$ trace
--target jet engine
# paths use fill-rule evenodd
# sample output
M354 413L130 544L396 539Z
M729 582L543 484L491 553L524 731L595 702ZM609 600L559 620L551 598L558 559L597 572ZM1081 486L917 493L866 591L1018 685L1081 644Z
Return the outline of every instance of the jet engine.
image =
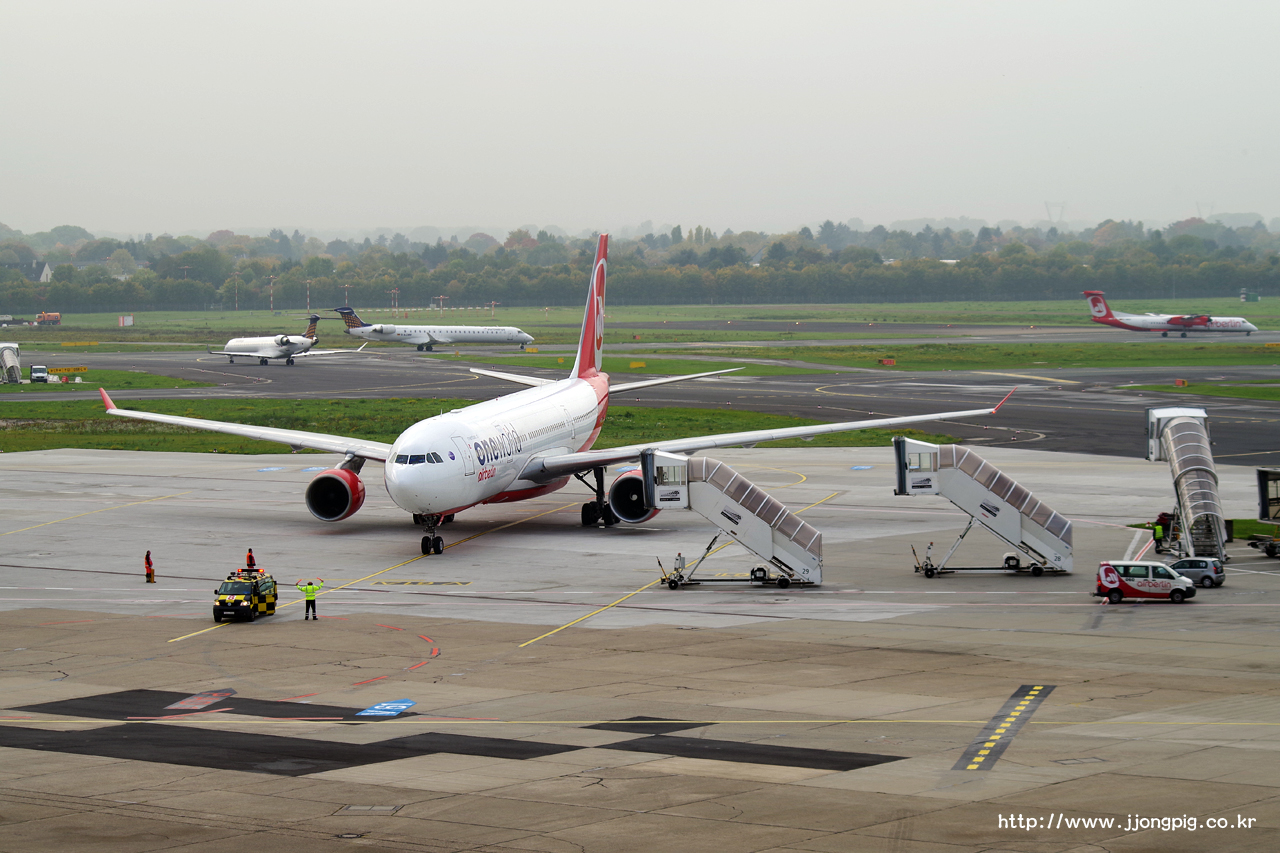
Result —
M640 471L628 471L617 477L610 487L608 494L608 503L613 512L620 520L635 524L646 522L658 514L659 510L645 507L643 493L643 477Z
M388 334L392 335L396 334L397 329L395 325L391 324L377 324L372 327L372 331L377 334Z
M276 345L283 347L289 343L289 337L286 335L279 335L275 340Z
M336 522L347 518L356 512L363 504L366 494L365 486L359 476L353 471L341 468L335 468L323 471L317 474L308 485L305 492L305 501L308 509L317 519L328 522Z

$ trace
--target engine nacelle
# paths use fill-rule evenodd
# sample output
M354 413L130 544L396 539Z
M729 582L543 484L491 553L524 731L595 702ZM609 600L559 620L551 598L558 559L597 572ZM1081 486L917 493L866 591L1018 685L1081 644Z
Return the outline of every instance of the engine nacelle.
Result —
M611 485L608 494L608 503L613 512L620 520L635 524L646 522L658 514L658 508L645 508L643 493L643 477L640 471L628 471L618 476Z
M275 340L276 345L283 347L287 345L290 341L288 335L279 335Z
M377 324L372 327L372 331L377 334L388 334L392 335L396 334L397 328L394 324Z
M363 482L355 472L340 467L319 472L311 481L305 490L305 501L308 509L317 519L328 522L335 522L347 518L359 510L365 500L366 492Z

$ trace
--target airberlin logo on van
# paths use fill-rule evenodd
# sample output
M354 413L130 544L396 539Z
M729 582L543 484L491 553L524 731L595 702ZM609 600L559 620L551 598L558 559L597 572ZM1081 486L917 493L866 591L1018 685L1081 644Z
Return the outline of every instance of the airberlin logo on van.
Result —
M1115 568L1109 564L1102 564L1099 569L1099 580L1102 585L1107 588L1117 588L1120 583L1119 575Z
M473 447L476 454L478 465L484 466L496 461L510 458L522 450L522 442L518 431L511 424L495 426L496 435L474 442Z

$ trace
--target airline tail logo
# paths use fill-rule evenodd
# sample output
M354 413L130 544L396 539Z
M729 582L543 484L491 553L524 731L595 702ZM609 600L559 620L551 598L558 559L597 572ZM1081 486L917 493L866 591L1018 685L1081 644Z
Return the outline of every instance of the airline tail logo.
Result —
M335 309L340 314L343 320L345 328L350 329L355 329L362 328L368 325L361 320L352 309L348 308Z
M1111 310L1107 304L1103 293L1099 291L1085 291L1092 317L1098 320L1105 319L1112 316Z
M319 319L320 319L318 315L311 315L309 319L309 324L304 334L304 337L314 340L317 336L317 327Z
M591 274L591 285L586 308L579 351L575 365L575 375L581 377L598 371L602 363L605 287L607 272L608 234L601 234Z

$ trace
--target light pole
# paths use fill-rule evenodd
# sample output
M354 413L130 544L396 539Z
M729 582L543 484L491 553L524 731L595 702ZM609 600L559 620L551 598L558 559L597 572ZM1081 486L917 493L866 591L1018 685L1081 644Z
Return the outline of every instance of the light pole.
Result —
M491 308L491 318L495 317L496 315L495 309L497 304L502 304L496 301L492 301L486 304Z
M313 280L307 279L306 282L306 309L309 314L311 310L310 301L310 286Z
M443 319L444 304L444 300L451 298L445 295L437 295L434 299L440 300L439 307L440 314L442 319Z
M349 284L345 284L340 286L344 291L344 301L346 306L350 308L349 291L350 289L356 285Z
M235 280L235 311L238 311L238 289L241 279L241 273L237 271L233 273Z
M398 287L386 292L392 295L392 309L393 313L398 311L398 295L400 291Z
M274 314L274 281L279 276L269 276L269 304L271 313Z

